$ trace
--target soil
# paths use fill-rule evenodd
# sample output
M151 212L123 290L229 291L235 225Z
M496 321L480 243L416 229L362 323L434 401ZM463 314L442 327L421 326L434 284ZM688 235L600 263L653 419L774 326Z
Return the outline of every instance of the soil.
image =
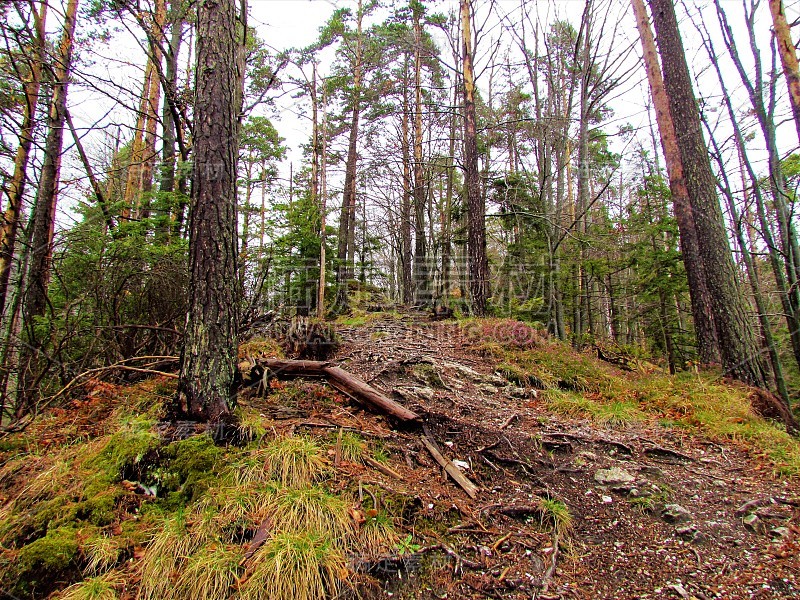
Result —
M461 462L464 474L481 489L473 500L432 460L416 429L396 430L383 418L350 406L294 417L294 426L313 429L346 426L383 440L400 480L368 467L349 465L350 475L378 485L388 497L402 495L412 499L406 514L409 533L425 547L409 549L409 554L369 565L382 578L385 596L429 598L792 598L800 594L800 486L796 479L776 479L770 465L734 443L658 425L655 421L607 429L589 421L562 417L549 412L535 389L521 389L498 378L492 360L477 354L471 340L457 324L409 318L376 320L356 328L339 328L342 344L333 360L421 415L445 457ZM551 521L541 510L541 498L563 502L569 510L571 525L556 537ZM620 485L600 485L595 477L599 469L622 468L634 480ZM687 522L669 523L663 510L677 504L688 512ZM757 515L749 529L744 522L749 515Z
M696 432L660 426L655 419L612 428L550 412L540 392L504 380L496 371L496 360L481 353L473 337L455 322L429 322L425 316L379 317L357 327L339 327L341 344L331 360L424 417L424 426L400 425L364 409L316 381L307 383L295 406L280 405L272 395L245 401L271 419L277 433L295 430L334 436L340 428L356 430L388 456L385 465L339 461L337 485L362 490L403 518L397 555L353 559L353 568L372 577L353 575L353 584L363 581L363 597L426 598L609 598L787 598L800 597L800 482L795 478L776 478L772 464L733 441L707 438ZM103 421L114 402L113 386L100 383L82 400L30 428L50 432L41 445L60 444L77 431L89 437L102 433ZM427 432L447 460L456 461L466 477L480 488L473 499L443 471L421 440ZM566 506L571 521L555 528L553 506ZM605 474L619 483L599 484ZM12 491L0 488L0 502Z

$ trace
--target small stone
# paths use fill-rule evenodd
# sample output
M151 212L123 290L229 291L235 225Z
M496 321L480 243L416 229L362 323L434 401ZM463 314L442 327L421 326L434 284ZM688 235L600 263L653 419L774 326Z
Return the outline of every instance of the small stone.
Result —
M494 385L484 383L477 386L480 391L488 395L493 395L497 394L498 390Z
M603 495L601 498L603 503L605 504L609 504L613 503L613 498L610 496Z
M469 470L471 466L470 467L470 463L459 459L453 459L453 464L460 468L462 470Z
M677 504L667 504L661 512L661 518L670 523L685 523L692 520L692 514L685 508Z
M775 539L782 539L787 537L791 532L789 528L780 526L782 527L776 527L771 529L770 532L774 540Z
M602 485L616 485L635 482L635 477L625 470L618 467L612 467L608 469L601 469L596 472L594 478L596 482Z
M435 391L428 387L416 387L412 389L413 393L420 398L425 400L430 401L434 400L435 396Z
M763 535L767 533L767 528L763 521L755 514L750 514L743 518L743 523L746 529L754 533L759 535Z
M488 382L495 386L502 387L506 386L509 382L501 376L495 374L488 378Z
M713 479L713 485L719 488L726 488L728 484L723 480L719 479L715 479L714 481Z
M513 386L509 386L506 390L507 395L511 397L516 398L523 399L528 397L528 393L526 389L522 387Z
M653 466L646 465L640 467L639 471L643 474L654 477L663 477L663 472L660 468Z

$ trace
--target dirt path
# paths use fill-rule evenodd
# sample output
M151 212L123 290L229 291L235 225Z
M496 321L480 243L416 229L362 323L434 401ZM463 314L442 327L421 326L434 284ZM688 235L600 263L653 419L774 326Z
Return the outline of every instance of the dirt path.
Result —
M395 469L404 477L401 482L376 472L373 477L387 491L412 498L406 518L417 539L446 548L429 568L399 585L395 577L386 575L386 586L397 597L502 598L791 598L800 594L798 546L800 491L797 480L775 480L768 466L736 446L647 422L607 430L587 421L566 418L549 413L536 390L517 387L496 374L494 361L475 353L468 336L455 324L427 323L410 319L378 319L364 326L339 329L344 342L335 359L345 367L425 416L432 433L447 458L456 460L481 490L474 501L451 481L445 481L415 432L402 432L387 438ZM553 507L559 502L566 506L572 521L559 532L559 544L555 544ZM376 430L386 431L380 419L361 415Z

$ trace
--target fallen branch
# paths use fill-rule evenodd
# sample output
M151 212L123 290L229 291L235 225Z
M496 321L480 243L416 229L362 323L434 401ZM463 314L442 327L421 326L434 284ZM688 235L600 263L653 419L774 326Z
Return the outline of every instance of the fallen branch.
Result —
M421 440L431 455L440 465L451 478L473 499L477 498L477 493L479 489L474 483L469 480L457 466L443 456L430 432L426 426L423 426L424 433L421 437Z
M286 376L292 377L301 376L325 376L331 385L360 402L383 414L387 414L403 422L417 422L421 419L419 415L386 396L359 378L339 367L331 366L329 362L304 360L262 359L256 363L268 369L272 375L277 377Z
M395 478L399 480L403 480L402 475L385 465L384 465L370 457L366 456L362 458L364 462L382 473L388 476Z

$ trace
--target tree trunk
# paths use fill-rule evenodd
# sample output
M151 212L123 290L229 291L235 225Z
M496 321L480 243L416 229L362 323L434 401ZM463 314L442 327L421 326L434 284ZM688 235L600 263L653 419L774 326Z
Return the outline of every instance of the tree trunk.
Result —
M401 204L401 252L400 256L402 269L402 298L404 306L410 306L413 301L414 291L412 269L411 209L412 186L411 179L411 165L409 135L409 107L407 78L408 70L408 61L407 56L404 64L403 107L401 118L401 148L403 164L403 184Z
M237 0L202 0L198 3L197 24L198 35L195 104L193 179L189 223L189 310L181 356L181 366L178 387L178 411L200 420L219 421L229 414L237 362L238 321L237 248L237 200L236 179L243 83L243 42L236 12Z
M485 206L479 179L475 97L475 85L473 67L473 56L470 9L470 0L460 0L460 8L462 25L463 79L464 113L465 118L464 137L464 172L467 201L468 227L468 272L471 308L474 315L481 316L486 314L488 291L489 271L486 251Z
M675 129L656 52L656 48L643 0L631 0L643 49L643 56L654 105L663 153L665 157L674 211L679 230L682 256L686 271L699 354L702 363L708 364L719 361L719 351L716 331L712 315L710 293L706 284L705 270L700 253L697 231L689 201Z
M0 320L4 313L19 227L22 216L22 205L27 174L27 167L34 138L36 122L35 118L42 75L42 67L46 59L46 20L47 2L41 4L41 11L37 12L35 3L31 1L30 8L34 23L35 38L30 61L30 80L23 82L24 101L22 108L23 112L19 138L19 145L15 155L13 175L7 187L8 204L2 219L2 229L0 229Z
M42 374L39 364L39 355L45 336L37 336L36 320L44 315L47 307L47 289L49 284L54 230L54 219L59 186L69 77L71 69L78 0L69 0L65 14L57 61L53 69L53 88L48 115L48 132L44 149L44 157L35 206L33 212L30 258L26 280L27 284L23 304L23 333L26 342L23 346L20 357L19 389L16 412L19 417L32 408L38 396L37 387Z
M421 75L422 47L421 4L412 4L414 16L413 26L415 44L414 63L414 89L415 93L413 131L413 192L415 215L415 248L414 263L415 303L420 304L426 304L430 301L429 278L427 259L427 250L425 224L427 192L423 169L422 128L422 96Z
M340 216L336 278L338 287L336 303L338 311L345 311L349 308L348 290L349 282L353 275L354 238L356 209L356 195L357 143L359 127L361 100L362 58L362 29L363 13L361 0L359 0L357 12L357 33L354 63L352 106L352 110L343 194L342 208Z
M723 370L726 375L755 386L765 388L767 384L757 345L744 300L737 284L737 273L731 254L722 213L717 195L715 178L710 166L708 149L703 138L699 114L685 57L674 7L671 0L650 0L663 67L665 87L678 140L678 147L684 169L684 177L698 234L700 254L705 268L706 281L711 297L711 306L720 347Z
M158 121L158 110L160 102L161 83L159 75L162 71L161 63L163 54L164 28L166 20L166 0L156 0L154 20L150 36L154 42L151 46L151 74L146 106L146 119L144 131L143 154L141 173L142 206L141 219L149 218L152 201L151 195L153 183L153 172L157 156L156 149L156 133Z
M783 70L789 91L789 97L799 140L800 138L800 70L796 50L786 18L782 0L768 0L773 22L774 33Z

